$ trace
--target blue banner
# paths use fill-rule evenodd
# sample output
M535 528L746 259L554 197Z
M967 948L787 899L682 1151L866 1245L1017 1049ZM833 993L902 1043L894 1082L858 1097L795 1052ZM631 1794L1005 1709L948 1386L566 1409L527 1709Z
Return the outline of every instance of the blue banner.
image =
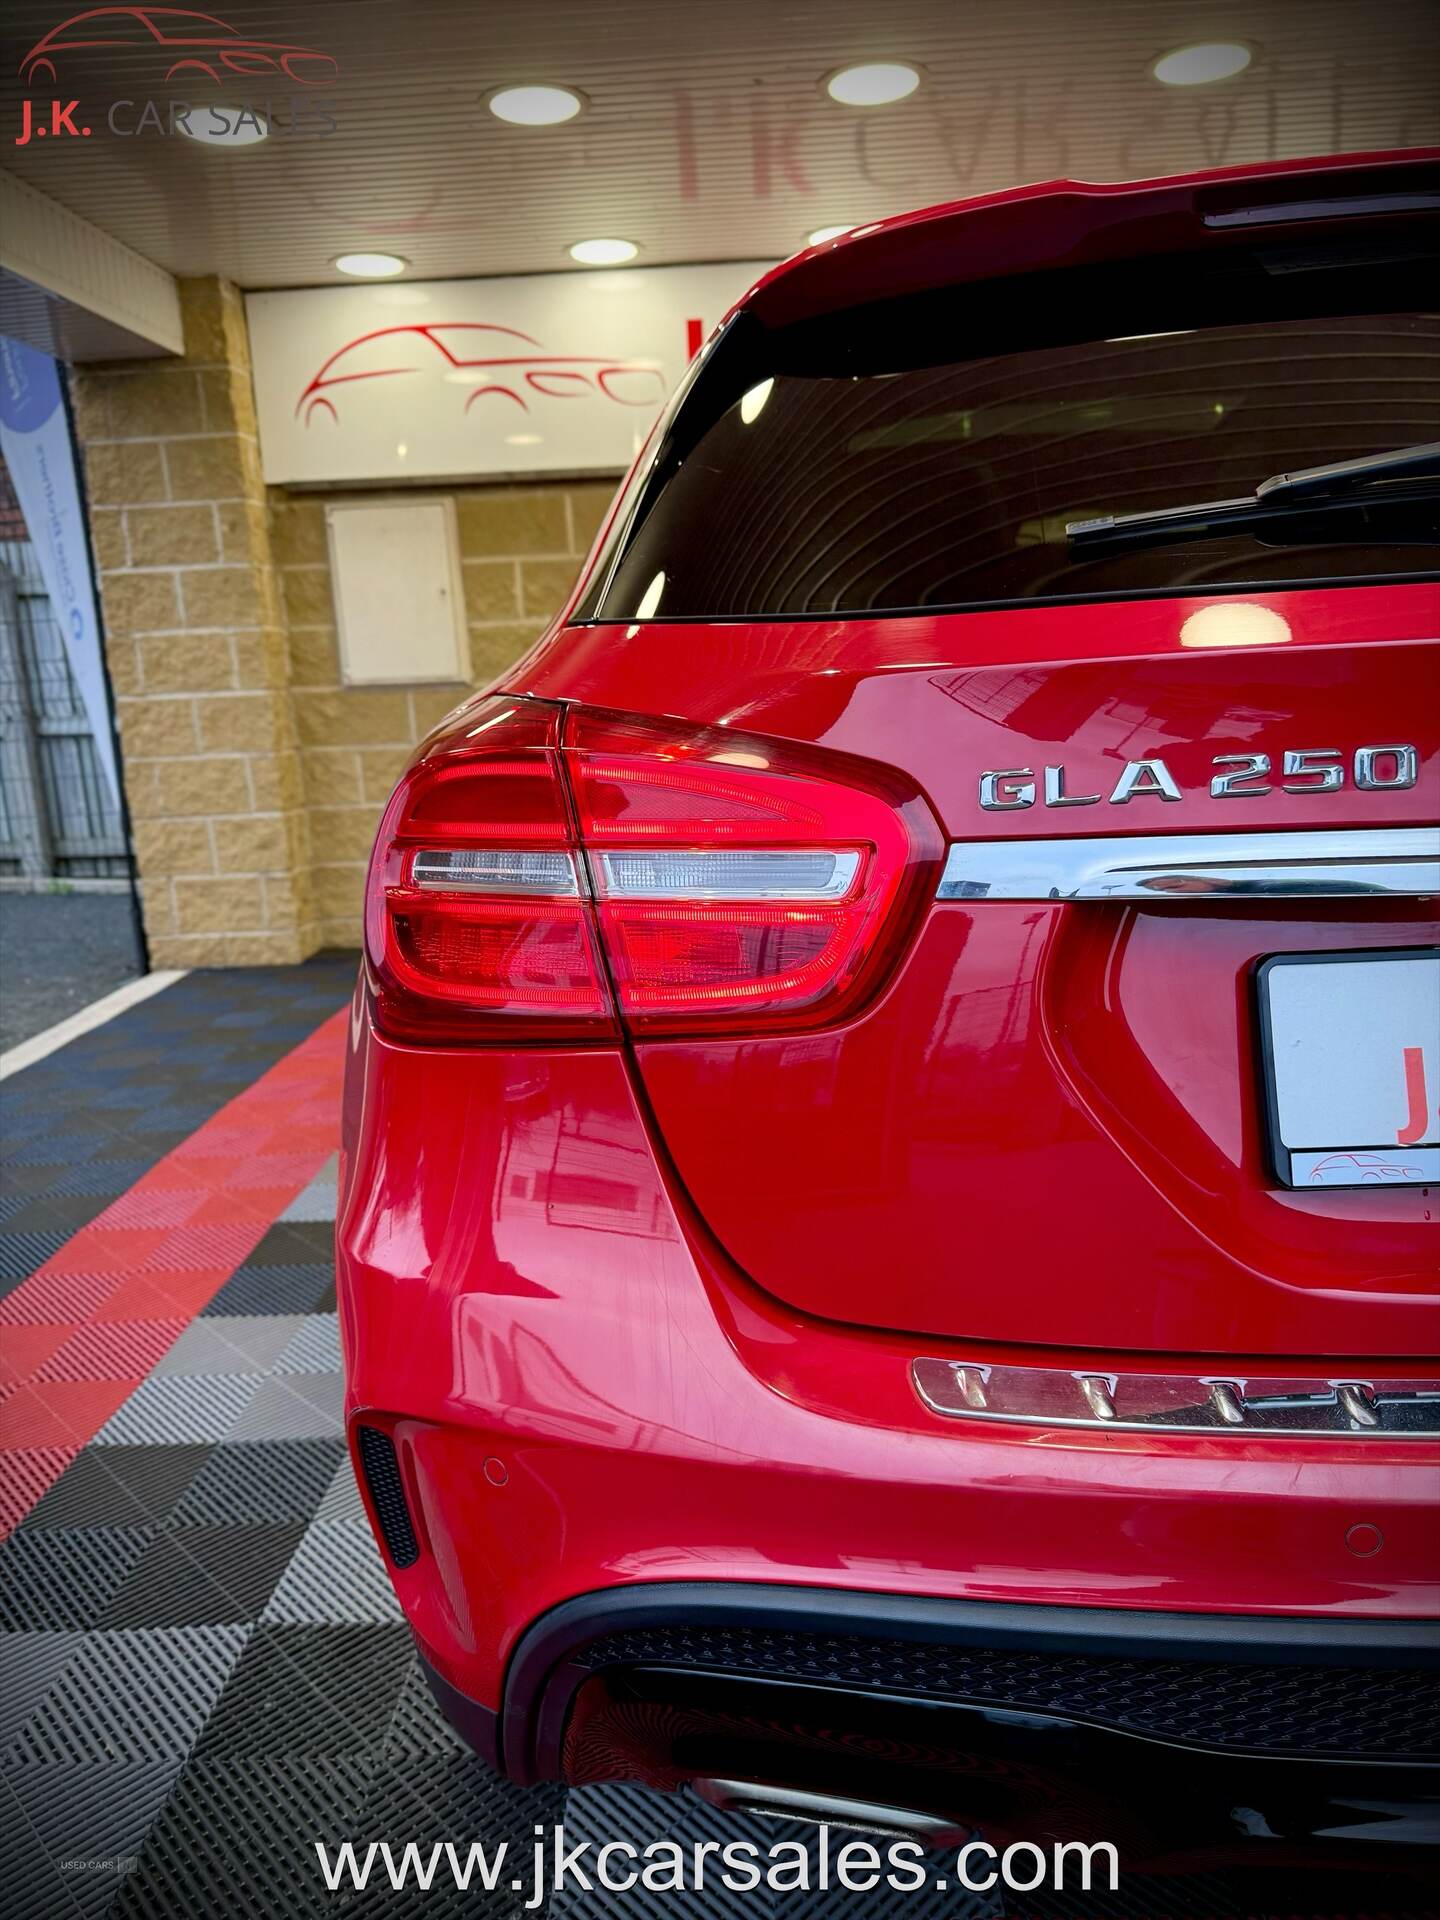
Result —
M88 716L96 752L118 807L119 784L105 688L97 611L72 441L56 363L48 355L0 335L0 445L40 567L55 618L62 632L70 667Z

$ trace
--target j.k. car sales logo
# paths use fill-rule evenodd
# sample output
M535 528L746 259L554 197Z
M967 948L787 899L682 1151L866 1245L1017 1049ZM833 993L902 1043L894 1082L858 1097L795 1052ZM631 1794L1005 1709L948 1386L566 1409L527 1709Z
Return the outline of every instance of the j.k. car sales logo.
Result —
M108 131L118 136L189 134L206 142L244 144L269 132L311 137L336 131L328 101L313 95L279 95L274 91L288 83L307 90L329 85L339 72L334 56L311 47L244 35L214 15L165 7L119 6L90 9L69 17L40 39L21 59L19 72L33 94L48 87L53 97L22 100L17 147L42 138L88 137L95 131L78 98L63 98L67 88L101 61L133 70L138 60L168 85L225 88L225 104L197 104L175 97L112 100L104 115Z

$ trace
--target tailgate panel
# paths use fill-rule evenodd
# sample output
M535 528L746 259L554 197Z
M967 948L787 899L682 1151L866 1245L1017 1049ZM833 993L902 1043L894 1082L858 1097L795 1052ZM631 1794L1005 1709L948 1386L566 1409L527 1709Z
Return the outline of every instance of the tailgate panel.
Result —
M1201 885L1172 900L942 899L879 999L844 1027L801 1037L651 1042L636 1055L665 1145L709 1228L758 1285L813 1315L940 1336L1070 1347L1229 1354L1413 1356L1437 1350L1435 1190L1285 1191L1273 1175L1266 1132L1255 973L1269 955L1434 945L1434 900L1368 895L1215 898ZM951 842L1419 828L1440 820L1440 720L1435 703L1440 596L1432 584L1403 584L1236 597L1178 598L907 618L642 626L617 646L613 627L568 632L562 655L537 654L522 683L531 691L842 749L903 770L924 789ZM1357 786L1356 753L1401 745L1416 749L1412 782ZM981 775L1007 770L1034 781L1032 804L998 810L981 806ZM1211 793L1228 756L1264 754L1272 771L1240 798ZM1284 778L1284 755L1338 754L1342 784ZM1128 801L1111 799L1128 762L1164 764ZM1045 767L1064 767L1058 796L1100 796L1087 806L1045 805Z

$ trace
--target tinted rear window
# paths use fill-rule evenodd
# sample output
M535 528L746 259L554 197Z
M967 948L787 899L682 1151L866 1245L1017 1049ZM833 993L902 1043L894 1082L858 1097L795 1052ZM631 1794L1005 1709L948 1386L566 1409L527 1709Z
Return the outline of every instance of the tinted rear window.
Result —
M1427 539L1401 544L1388 530L1310 544L1302 531L1235 534L1090 557L1067 548L1067 522L1247 495L1270 475L1440 440L1440 318L1427 312L1333 313L1181 328L934 359L947 334L943 315L930 310L907 337L907 309L869 309L853 350L836 344L837 322L803 342L751 337L734 357L728 393L697 383L619 550L602 569L583 617L611 619L830 615L1310 582L1429 572L1440 557ZM964 340L965 308L952 302L949 338Z

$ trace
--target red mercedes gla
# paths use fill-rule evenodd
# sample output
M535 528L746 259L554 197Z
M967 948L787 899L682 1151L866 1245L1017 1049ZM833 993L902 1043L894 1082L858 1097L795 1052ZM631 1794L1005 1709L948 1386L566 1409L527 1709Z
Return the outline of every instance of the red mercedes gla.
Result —
M440 1700L484 1756L519 1781L623 1779L896 1830L1112 1838L1132 1865L1396 1857L1433 1834L1440 1398L1436 1303L1440 1072L1440 657L1440 327L1434 309L1440 169L1416 155L1321 161L1138 185L1047 184L900 217L805 252L755 286L708 343L624 486L569 605L528 657L423 742L383 815L371 867L349 1063L338 1246L352 1446L376 1532Z

